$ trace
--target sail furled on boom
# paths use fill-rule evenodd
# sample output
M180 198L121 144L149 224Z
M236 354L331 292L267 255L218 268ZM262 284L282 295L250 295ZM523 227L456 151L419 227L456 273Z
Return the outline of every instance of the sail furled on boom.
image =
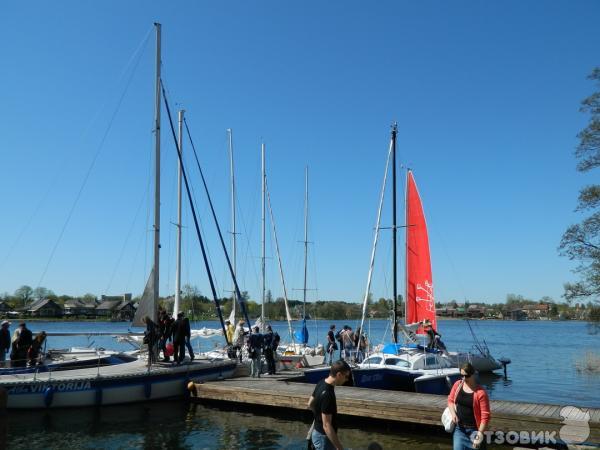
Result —
M406 304L406 323L414 323L428 319L436 330L437 329L432 275L427 227L422 204L412 171L408 171L407 177L406 202ZM419 327L418 334L424 334L423 328Z

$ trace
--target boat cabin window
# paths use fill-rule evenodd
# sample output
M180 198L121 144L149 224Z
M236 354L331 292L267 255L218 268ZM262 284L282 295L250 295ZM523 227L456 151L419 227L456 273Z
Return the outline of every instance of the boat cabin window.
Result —
M409 363L406 361L402 359L396 358L388 358L384 361L386 365L392 365L400 367L409 367Z
M380 364L382 360L382 358L380 357L373 357L366 359L364 362L364 364Z
M428 366L433 366L438 365L438 361L436 357L434 356L428 356L425 361L425 365Z

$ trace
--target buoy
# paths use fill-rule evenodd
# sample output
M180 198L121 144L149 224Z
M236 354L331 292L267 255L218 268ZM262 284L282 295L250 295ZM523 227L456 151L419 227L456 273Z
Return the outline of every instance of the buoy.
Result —
M194 397L198 396L197 395L196 387L194 382L192 381L191 381L187 384L187 388L190 394Z
M54 390L52 386L48 386L44 391L44 402L46 407L50 407L53 401Z

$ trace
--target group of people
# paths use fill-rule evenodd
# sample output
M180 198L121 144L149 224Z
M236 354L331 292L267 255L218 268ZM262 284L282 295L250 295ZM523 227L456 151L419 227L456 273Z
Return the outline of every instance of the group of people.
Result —
M0 326L0 367L7 367L7 354L10 359L10 367L19 367L34 366L39 364L42 351L46 338L46 334L43 330L34 337L32 332L27 327L25 322L21 322L11 337L10 330L11 323L5 319Z
M280 337L278 333L273 331L271 326L267 325L264 333L260 333L260 328L256 326L250 331L244 329L245 321L240 319L235 329L228 319L225 323L227 340L231 347L230 357L237 358L241 361L244 348L251 360L251 377L260 377L262 370L262 356L264 355L267 366L267 374L272 375L276 375L276 365L275 361L276 351L280 341Z
M150 362L153 363L157 361L159 357L159 352L162 351L163 357L162 362L171 362L170 357L172 353L174 363L179 365L183 362L187 348L191 361L195 358L191 342L191 328L189 320L182 312L178 312L176 320L162 308L158 315L158 323L155 323L148 315L143 319L146 326L146 330L144 334L144 343L148 345ZM172 351L168 348L172 345Z
M336 326L332 323L327 335L327 344L326 348L327 362L331 366L333 363L334 355L336 350L339 350L339 359L349 362L362 362L369 347L368 337L362 332L359 326L355 333L350 326L346 325L340 330L336 332Z
M469 363L465 363L460 368L461 379L455 382L448 397L447 403L450 410L455 427L453 433L453 450L485 449L486 443L484 439L484 434L491 418L489 399L488 395L484 388L478 384L475 374L475 368ZM318 450L344 449L338 434L337 409L335 387L342 385L347 381L351 374L351 369L347 362L339 360L331 364L328 377L317 384L308 402L308 406L312 411L315 418L308 435L314 448Z

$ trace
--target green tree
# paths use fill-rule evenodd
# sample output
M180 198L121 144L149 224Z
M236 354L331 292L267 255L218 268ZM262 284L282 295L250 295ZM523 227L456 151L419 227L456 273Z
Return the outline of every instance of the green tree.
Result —
M34 299L39 300L50 297L56 295L51 290L41 286L34 289L33 288L32 296Z
M577 282L565 284L565 298L571 301L575 299L592 299L596 301L600 300L600 184L584 186L580 191L576 210L587 215L580 223L572 225L565 231L559 246L560 254L580 263L574 271L581 278ZM596 67L588 78L594 81L598 90L581 102L580 111L591 115L587 126L578 135L579 143L575 151L575 156L578 160L577 171L586 172L600 167L600 67Z
M14 296L21 302L22 302L22 306L25 307L27 303L31 301L33 294L33 290L30 286L24 285L23 285L14 292Z

